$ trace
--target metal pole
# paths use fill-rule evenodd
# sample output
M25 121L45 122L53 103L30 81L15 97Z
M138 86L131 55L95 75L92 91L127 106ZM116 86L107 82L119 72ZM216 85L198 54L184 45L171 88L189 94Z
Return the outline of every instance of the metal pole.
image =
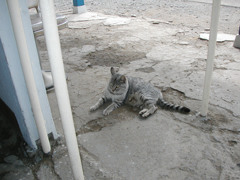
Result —
M56 17L55 13L54 8L53 0L40 0L40 6L42 14L42 18L46 43L48 51L49 59L54 82L55 90L62 123L65 137L69 155L74 177L77 180L84 180L84 178L81 161L75 131L72 114L69 97L66 80L64 69L61 49L57 26Z
M208 46L207 65L206 70L204 83L203 96L201 114L202 116L206 116L208 111L209 98L211 82L212 78L212 74L214 62L212 61L214 60L216 43L217 33L219 19L219 15L220 11L221 0L213 0L212 9L211 23L210 30L209 44Z
M26 37L23 26L20 9L19 2L18 0L7 0L8 7L12 23L14 33L20 57L22 67L29 95L32 108L36 123L41 143L44 153L49 153L51 150L44 119L39 99L38 93L35 82L31 65L28 48L27 45Z

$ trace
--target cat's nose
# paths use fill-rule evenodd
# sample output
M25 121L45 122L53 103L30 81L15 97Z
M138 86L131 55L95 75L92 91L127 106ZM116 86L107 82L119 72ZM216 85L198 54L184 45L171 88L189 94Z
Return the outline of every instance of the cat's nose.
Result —
M118 87L113 87L112 89L113 93L117 88Z

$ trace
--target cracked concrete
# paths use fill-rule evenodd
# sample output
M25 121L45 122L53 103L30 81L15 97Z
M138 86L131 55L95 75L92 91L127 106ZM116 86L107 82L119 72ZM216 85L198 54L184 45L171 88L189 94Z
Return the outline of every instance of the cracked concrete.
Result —
M94 164L92 169L97 169L106 176L85 177L89 179L212 179L234 179L239 177L239 154L237 150L239 146L239 99L237 91L239 87L237 83L239 56L239 50L232 47L232 42L225 42L217 45L213 82L208 121L204 121L197 116L201 103L203 81L206 63L207 41L198 40L198 35L204 28L194 28L182 25L180 27L173 22L159 21L153 19L130 17L130 23L116 27L103 25L106 19L98 20L97 24L91 21L92 26L85 29L80 27L80 32L72 31L61 31L61 37L64 42L66 33L73 33L73 38L78 38L79 42L83 42L79 49L84 45L84 41L91 39L94 40L86 43L95 46L95 51L82 55L80 51L74 55L86 60L92 65L84 70L77 72L71 72L72 67L66 66L66 72L68 72L71 98L78 138L82 155L87 155ZM191 115L184 115L159 109L156 114L145 120L139 119L137 111L129 107L121 107L105 118L102 114L104 107L93 113L88 112L89 107L99 98L106 85L109 78L109 66L119 66L122 73L143 78L163 90L164 97L171 102L191 107L192 111ZM86 33L93 29L90 34ZM230 78L232 83L229 83Z
M73 16L69 13L70 1L56 0L56 11L68 16L69 21L69 27L60 31L61 44L74 120L86 180L141 180L149 179L153 180L164 179L240 179L240 140L240 108L239 81L240 53L239 49L233 48L233 42L227 42L217 43L216 53L208 117L206 122L198 115L201 104L202 92L207 53L207 41L199 40L199 33L208 32L211 8L209 4L187 1L128 1L86 1L88 9L97 12L90 15ZM157 112L146 120L139 118L137 109L125 106L121 107L107 116L102 115L103 107L93 113L89 113L89 107L97 101L109 80L111 66L119 66L122 73L131 76L140 77L162 90L164 98L170 102L190 107L192 111L189 115L163 110L159 108ZM63 137L53 148L51 156L45 157L38 164L24 166L26 172L31 173L24 179L73 179L63 132L54 91L48 94L54 119L58 133ZM239 17L240 9L236 7L222 6L219 29L225 33L233 34L238 31L236 24L240 24ZM41 47L40 55L44 69L49 69L49 64L43 36L37 38ZM109 17L111 21L115 25L110 25L105 23ZM116 23L120 16L121 24Z

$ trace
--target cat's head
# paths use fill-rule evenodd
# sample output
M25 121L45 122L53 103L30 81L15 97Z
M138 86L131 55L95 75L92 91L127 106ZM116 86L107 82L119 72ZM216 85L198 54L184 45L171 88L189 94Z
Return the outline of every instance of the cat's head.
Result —
M109 82L108 89L111 93L116 94L120 94L125 92L128 88L128 82L126 76L123 75L118 73L118 69L116 68L111 67L110 71L111 73L111 78Z

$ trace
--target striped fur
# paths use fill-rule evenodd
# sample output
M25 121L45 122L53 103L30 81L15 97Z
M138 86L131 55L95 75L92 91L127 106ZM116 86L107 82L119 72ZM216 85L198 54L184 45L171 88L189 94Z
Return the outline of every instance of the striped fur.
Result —
M124 104L130 105L131 106L140 108L142 110L138 113L143 117L147 117L152 114L157 110L157 105L165 109L169 109L177 111L183 113L188 113L191 111L187 107L171 104L163 100L163 97L161 91L148 82L146 82L139 78L126 76L118 73L115 68L111 68L111 78L107 87L102 96L95 105L90 108L90 111L93 111L97 109L107 101L111 101L112 102L103 112L104 115L108 115L115 109L119 107Z
M158 105L164 109L167 109L177 111L181 113L189 113L190 111L190 109L186 107L173 104L167 102L162 99L159 99L157 103Z

